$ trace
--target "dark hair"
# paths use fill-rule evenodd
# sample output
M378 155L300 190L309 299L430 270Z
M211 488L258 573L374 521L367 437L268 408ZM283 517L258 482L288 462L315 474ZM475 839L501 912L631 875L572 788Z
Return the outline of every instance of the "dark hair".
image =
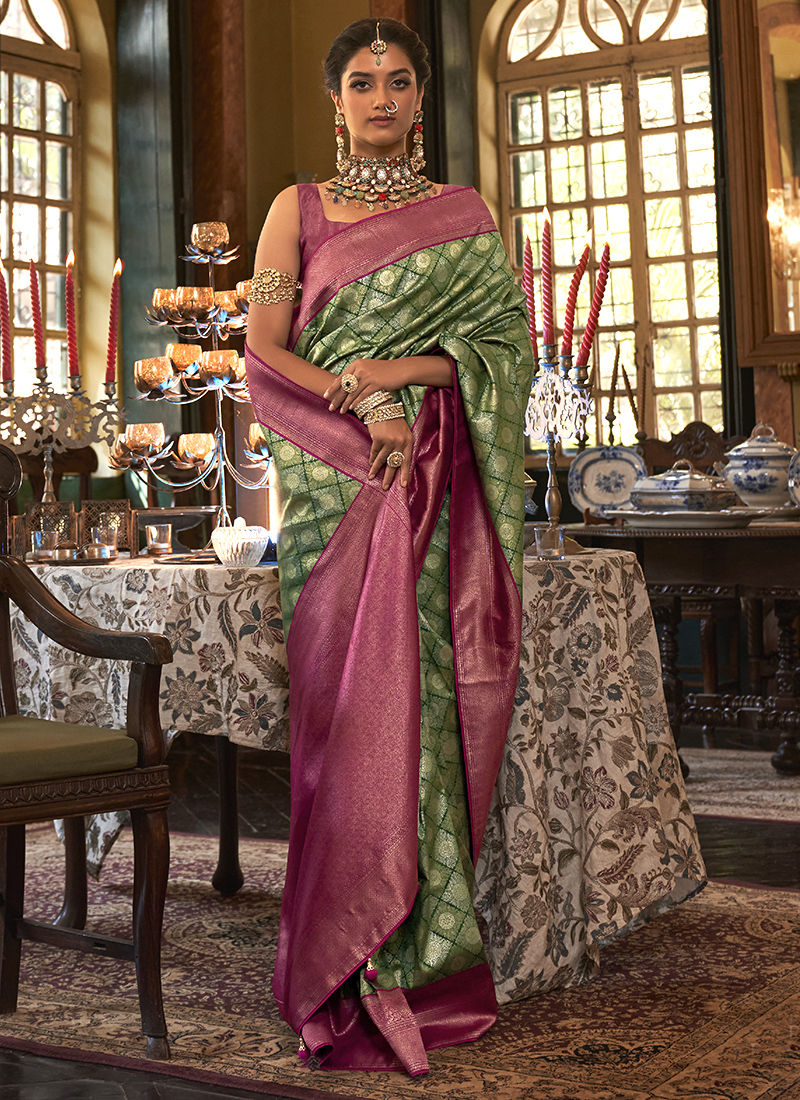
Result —
M396 45L405 52L412 64L419 88L428 82L431 73L427 48L417 34L402 22L389 18L365 18L352 23L339 34L332 44L324 63L324 79L326 89L340 95L342 78L349 62L361 49L368 47L377 38L376 27L380 22L380 38L387 43Z

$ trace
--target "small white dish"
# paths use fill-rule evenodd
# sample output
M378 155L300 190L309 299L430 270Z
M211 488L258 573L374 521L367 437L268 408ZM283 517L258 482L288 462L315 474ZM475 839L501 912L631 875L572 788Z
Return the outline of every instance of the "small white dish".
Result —
M642 529L673 529L677 530L726 529L746 528L754 519L764 518L770 514L770 509L760 509L738 508L737 509L710 511L675 511L653 512L624 509L606 513L606 518L621 518L625 526Z
M269 532L262 526L246 526L237 519L234 525L217 527L212 531L211 539L215 554L223 565L234 568L255 566L260 563L269 542Z
M587 509L594 515L607 516L611 510L617 510L629 503L634 484L646 475L645 462L633 448L607 445L587 449L577 455L571 463L568 479L568 490L571 501L580 512Z

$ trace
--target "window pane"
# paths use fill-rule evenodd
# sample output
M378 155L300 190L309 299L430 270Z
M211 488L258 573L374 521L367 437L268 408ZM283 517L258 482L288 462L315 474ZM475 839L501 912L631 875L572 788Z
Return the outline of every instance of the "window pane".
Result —
M713 135L710 127L687 131L685 135L685 143L687 163L687 174L688 186L692 188L714 186L715 176Z
M675 124L676 118L672 78L670 73L640 75L639 82L639 106L641 126L645 128L660 127Z
M0 124L7 125L9 120L9 116L8 109L9 105L8 92L8 74L4 71L0 71Z
M46 209L46 220L45 259L48 264L63 264L69 252L73 247L72 236L72 216L70 212L49 205Z
M39 207L30 203L14 203L12 210L12 253L15 258L27 261L32 257L36 263L39 259Z
M705 36L707 32L707 14L704 0L682 0L681 4L676 17L663 36L664 40L673 40L684 38Z
M711 391L703 391L700 395L702 420L710 426L716 431L721 433L724 427L722 398L722 394L720 390L713 390Z
M25 129L38 129L40 125L39 94L39 80L23 74L14 73L13 78L13 120L15 126Z
M684 254L684 243L682 221L682 206L679 197L668 197L668 198L647 200L645 204L647 236L647 250L650 257L668 256Z
M11 323L18 327L32 327L32 316L30 298L30 274L28 268L13 268L10 289L10 303Z
M556 328L562 323L572 276L572 271L563 271L555 273L555 294ZM577 295L574 328L579 329L585 328L591 302L591 290L588 278L585 273ZM577 351L578 342L574 342Z
M590 40L581 27L579 19L578 4L572 0L568 0L564 12L563 21L552 43L542 51L541 58L547 58L587 53L598 51L596 45Z
M70 175L71 150L65 145L55 142L46 142L46 194L47 198L66 199L71 198Z
M8 10L2 24L2 34L28 41L43 42L43 38L33 27L23 9L20 0L11 0Z
M657 433L660 438L667 438L671 435L676 434L690 422L696 418L694 410L694 400L691 392L676 392L674 393L664 393L656 395L657 417L658 415Z
M627 205L623 204L612 204L607 206L596 207L594 213L594 234L595 248L599 252L604 241L609 240L611 256L614 261L629 260L631 253L630 241L629 212Z
M530 213L513 218L515 253L515 266L522 267L524 255L524 247L526 236L530 239L534 267L541 266L540 250L541 230L539 219L536 214Z
M558 0L540 0L529 5L523 12L512 31L509 40L509 61L514 62L526 56L541 45L546 39L556 21L558 10Z
M8 177L8 135L5 133L0 133L0 190L7 192L9 188Z
M553 241L553 258L556 266L574 268L583 249L588 231L588 216L586 208L580 207L567 210L555 210L552 215Z
M551 140L570 140L582 136L583 128L582 107L580 89L576 87L552 88L548 94L548 116Z
M44 297L43 308L45 320L45 326L50 329L65 329L65 305L64 301L65 287L65 275L46 272L44 280Z
M715 317L719 315L719 289L718 266L716 259L695 260L692 266L695 291L695 313L697 317Z
M8 237L8 204L4 198L0 202L0 256L7 257L10 255L10 251Z
M539 143L544 140L543 108L541 95L537 92L514 94L510 97L511 113L511 143L517 145Z
M688 386L692 385L692 374L690 334L686 327L659 331L654 341L654 381L657 388Z
M621 83L615 79L599 83L589 84L588 92L589 132L593 135L604 135L621 132L623 127L624 115Z
M721 352L719 326L700 326L697 331L697 340L699 371L699 381L703 384L718 383L721 375Z
M632 323L634 319L632 279L631 268L612 268L609 272L609 276L598 324L605 325L623 325Z
M677 149L677 136L674 132L656 135L643 135L641 141L643 168L643 183L645 192L653 192L665 190L677 190L679 186L679 173Z
M544 206L547 200L545 161L544 152L540 150L512 155L513 204L518 207L525 206Z
M45 86L45 129L51 133L66 135L71 134L71 105L63 88L56 83L47 82Z
M709 73L707 68L683 70L682 75L683 109L685 123L693 123L711 120L712 116Z
M689 196L689 208L691 227L691 248L694 253L709 252L716 252L717 245L716 203L714 193Z
M52 0L29 0L32 13L40 25L58 46L65 49L69 47L69 42L66 24L58 4Z
M553 201L559 203L582 201L586 198L585 157L583 145L573 145L553 148L550 155L550 172Z
M688 309L685 267L683 263L654 264L650 268L651 319L657 322L684 318L688 316Z
M624 140L594 143L590 148L593 195L598 198L607 198L627 195L627 167Z
M40 192L40 142L36 139L16 135L13 139L13 189L16 193L33 196L38 196Z
M46 358L48 370L48 377L52 384L63 391L67 381L67 345L66 340L46 339Z

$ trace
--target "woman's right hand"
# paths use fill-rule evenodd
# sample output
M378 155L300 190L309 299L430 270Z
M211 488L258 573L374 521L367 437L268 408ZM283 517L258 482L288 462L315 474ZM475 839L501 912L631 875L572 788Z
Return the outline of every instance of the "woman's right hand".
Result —
M392 420L376 422L367 426L373 441L370 452L370 463L369 478L372 479L378 475L382 467L384 467L383 486L385 490L390 488L397 472L399 472L402 487L409 483L411 459L413 446L413 436L404 418L398 418ZM390 454L397 452L403 453L403 464L396 468L385 464Z

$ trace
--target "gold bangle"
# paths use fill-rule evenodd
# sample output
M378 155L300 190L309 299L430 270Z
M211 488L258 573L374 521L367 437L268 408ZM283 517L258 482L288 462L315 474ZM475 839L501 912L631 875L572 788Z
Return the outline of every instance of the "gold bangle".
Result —
M400 403L393 404L383 405L367 413L364 417L364 423L368 425L375 423L405 417L404 406Z
M383 390L378 390L362 400L352 407L352 411L361 419L370 411L379 406L394 400L393 396L390 392Z
M265 268L255 272L252 278L248 302L267 305L285 301L293 301L297 290L300 285L296 279L288 273L280 272L273 268Z

